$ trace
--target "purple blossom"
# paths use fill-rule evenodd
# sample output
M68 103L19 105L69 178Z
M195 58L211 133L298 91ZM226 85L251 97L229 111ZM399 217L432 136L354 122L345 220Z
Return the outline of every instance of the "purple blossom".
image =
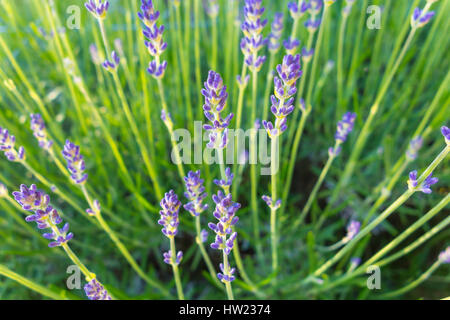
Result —
M322 8L323 4L323 0L311 0L309 4L309 10L312 17L313 15L313 17L319 14Z
M171 190L166 193L163 199L161 200L160 205L162 209L160 212L161 217L157 224L163 225L162 233L169 238L173 238L177 234L178 230L179 220L179 209L182 203L178 200L178 196Z
M225 178L223 179L215 179L213 180L214 184L215 184L223 189L225 193L228 193L234 177L234 175L229 167L228 166L225 170Z
M411 17L411 24L412 28L418 28L422 27L428 23L435 14L435 12L433 11L426 12L417 7L416 7Z
M321 19L319 18L313 18L306 20L304 24L307 29L310 33L314 33L319 27L321 23Z
M423 143L423 139L420 136L415 138L410 141L409 146L406 152L406 158L412 161L416 159L419 151L421 148Z
M183 257L183 252L179 250L175 257L175 262L174 259L173 259L171 250L168 251L163 253L164 261L166 264L175 265L179 265Z
M330 147L329 150L329 155L332 156L338 156L341 150L340 144L345 142L349 133L353 130L354 124L355 118L356 120L356 114L354 113L348 112L346 113L345 113L341 121L338 122L337 126L337 130L335 134L336 143L336 147Z
M293 55L294 55L300 45L300 41L294 38L289 37L288 39L283 41L283 44L288 54Z
M297 92L296 82L302 74L300 67L300 55L298 54L294 56L288 54L284 56L283 63L276 68L278 75L274 77L274 84L275 88L274 93L271 97L272 106L271 107L271 112L276 116L275 125L274 125L269 121L263 120L263 125L267 131L270 137L278 136L287 129L286 118L294 109L293 103L294 101L293 95Z
M85 292L87 296L90 300L112 300L111 296L108 293L104 286L94 278L85 285L84 288Z
M223 273L218 273L217 275L219 280L220 280L225 283L227 282L231 282L235 280L235 278L234 274L236 269L234 268L232 268L228 271L226 271L224 266L222 262L220 265L221 272Z
M417 170L416 170L409 172L408 188L413 191L420 191L424 193L428 194L432 193L431 186L431 185L435 184L439 181L437 177L432 177L432 173L430 173L426 179L419 185L418 181Z
M228 140L228 127L233 116L231 112L227 117L222 118L221 113L224 109L226 105L228 94L226 91L226 87L223 83L221 76L217 73L211 70L209 71L207 80L204 84L204 88L201 92L205 99L205 104L203 105L204 115L211 123L203 126L204 129L210 132L209 135L210 140L207 146L208 148L223 149L227 146Z
M73 182L80 185L86 182L88 175L87 173L84 173L85 167L85 163L82 156L80 152L80 147L76 145L69 140L66 140L62 154L65 159L67 163L67 167L71 174L71 178Z
M63 245L73 238L73 234L68 232L69 228L69 224L66 222L62 228L56 226L62 223L62 219L56 209L53 208L50 204L50 197L42 191L37 189L35 184L33 184L29 187L23 184L20 187L20 191L13 192L14 199L21 205L24 210L33 212L34 213L29 215L24 219L28 222L36 222L38 229L50 229L50 233L44 233L43 237L49 240L54 240L47 246L52 247L61 246Z
M90 208L86 209L86 213L91 216L94 216L100 213L101 211L101 207L100 202L96 199L93 201L92 208Z
M275 53L278 51L280 46L279 41L282 35L283 27L283 14L278 12L276 13L275 14L274 19L271 25L271 31L268 37L268 48L270 52Z
M309 50L305 47L303 47L302 50L301 54L303 62L305 63L309 62L312 58L314 53L314 48L312 48Z
M147 27L151 29L155 26L156 22L160 15L160 12L156 10L155 9L153 5L152 0L142 0L140 10L141 8L141 12L138 12L137 14L139 18L145 25Z
M266 203L272 210L277 210L281 205L281 199L276 200L278 201L273 202L272 198L270 196L264 195L263 194L262 198Z
M241 43L241 49L243 50L245 58L245 62L252 71L259 71L266 58L263 56L258 56L258 53L267 41L263 38L262 31L267 23L266 19L262 20L262 15L265 9L262 6L262 0L245 0L244 11L244 21L241 27L244 34L243 40Z
M21 146L17 151L15 148L15 136L9 134L9 131L5 128L0 127L0 151L3 151L6 157L9 161L16 162L20 162L24 160L25 158L25 151L23 147Z
M203 243L207 241L208 237L208 231L204 229L202 229L200 235L200 241Z
M120 63L120 58L118 54L114 51L112 51L111 56L111 60L108 60L108 59L103 62L102 65L104 69L110 72L114 72L117 70Z
M445 141L448 147L449 144L450 146L450 128L449 128L446 126L442 126L441 128L441 132L445 139Z
M31 131L32 129L34 135L37 139L40 147L46 150L49 150L53 144L53 141L48 139L45 124L40 114L32 114L30 115L31 119Z
M291 15L292 19L296 20L302 17L309 8L311 6L304 0L303 0L301 4L299 5L298 6L297 2L289 2L288 5L287 5Z
M361 262L361 258L359 257L353 257L352 259L351 257L350 263L352 264L353 268L357 267Z
M161 79L164 75L167 65L167 61L162 61L161 63L160 57L167 47L167 43L163 41L164 24L158 27L157 22L160 15L159 11L155 10L152 0L142 0L141 7L141 12L138 12L138 16L144 24L143 34L146 39L144 42L150 55L155 59L148 63L150 64L147 70L155 79Z
M348 224L347 229L347 233L345 237L343 238L343 242L346 243L352 240L359 232L361 225L361 224L359 221L353 220Z
M249 79L250 75L246 75L243 80L241 77L241 75L237 75L236 77L237 83L238 81L238 86L242 89L244 89L248 84Z
M103 3L102 0L90 0L85 3L86 10L87 9L95 17L98 19L104 19L109 8L109 1L105 1Z
M442 263L449 264L450 262L450 247L449 245L446 249L439 254L439 258L438 258Z
M184 205L184 208L194 216L198 216L209 207L207 204L203 204L203 201L208 194L204 192L206 188L203 186L204 180L200 178L200 170L194 171L189 171L187 176L184 179L187 192L185 192L185 197L191 201Z

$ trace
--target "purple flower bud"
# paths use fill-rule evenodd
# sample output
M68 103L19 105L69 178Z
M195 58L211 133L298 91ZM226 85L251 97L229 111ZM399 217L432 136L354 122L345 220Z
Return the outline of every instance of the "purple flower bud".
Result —
M416 159L419 151L422 146L423 140L420 136L416 138L411 140L408 148L406 152L406 158L410 160L411 161Z
M356 118L356 113L346 112L343 117L341 121L338 122L337 126L337 130L335 134L335 140L341 143L345 142L348 135L353 129L354 125L354 122Z
M118 54L114 51L112 51L111 56L111 60L105 60L102 64L102 65L104 68L106 70L110 72L116 72L120 63L120 58Z
M191 201L184 205L184 208L194 216L198 216L209 207L207 204L203 204L203 201L208 194L204 192L206 188L203 186L204 180L200 178L200 170L194 172L189 170L188 174L184 179L187 192L185 192L185 197Z
M106 16L107 11L109 7L109 3L108 1L102 2L102 0L90 0L85 3L85 5L86 9L95 17L98 19L104 19Z
M409 190L416 191L420 191L424 193L428 194L432 193L431 186L431 185L435 184L439 181L437 177L432 177L432 173L430 173L426 179L419 185L418 183L418 179L417 172L416 170L409 172L408 186Z
M348 224L347 229L347 233L345 237L343 238L343 242L346 243L352 240L359 232L361 224L359 221L353 220Z
M450 262L450 246L443 251L439 254L439 258L438 258L442 263L449 264Z
M266 195L263 195L262 198L266 203L272 210L277 210L281 205L281 199L278 200L274 202L273 201L271 197Z
M283 27L283 14L281 13L275 13L274 19L271 25L271 32L268 37L268 48L270 52L275 53L277 52L280 46L279 41L282 35Z
M310 33L314 33L317 30L321 23L321 19L318 18L316 19L311 18L311 19L306 20L306 21L304 24L307 29Z
M296 53L297 49L300 45L300 41L296 39L289 37L288 39L283 41L283 44L287 52L287 54L293 55Z
M21 145L17 151L15 148L15 136L9 134L9 131L5 128L0 127L0 151L3 151L5 156L9 161L16 162L20 162L24 160L25 158L25 154L24 149Z
M175 265L179 265L183 257L183 253L182 251L178 251L177 255L175 257L175 262L172 256L172 251L170 250L167 252L165 252L163 253L164 261L166 264Z
M84 173L85 167L85 163L82 156L80 152L80 147L76 145L69 140L66 141L62 154L66 161L68 170L70 171L73 182L80 185L85 183L88 177L88 175Z
M53 143L54 142L48 139L45 124L40 114L32 114L30 115L31 119L31 131L32 129L34 135L38 140L39 146L44 149L46 150L50 149Z
M424 12L424 11L417 7L414 11L412 16L411 17L411 24L412 28L418 28L422 27L428 23L435 14L435 12L434 11Z
M109 294L102 284L101 284L95 279L93 279L87 283L84 287L85 292L87 296L90 300L112 300L111 296Z
M289 2L288 4L288 8L290 12L292 19L296 20L302 17L309 8L311 6L306 1L302 1L302 2L299 7L297 3L298 2Z
M450 144L450 129L446 126L442 126L441 128L441 132L445 139L445 141L448 147Z
M160 212L161 217L158 223L163 226L162 233L169 238L173 238L178 232L179 218L178 214L181 203L178 199L178 196L171 190L165 194L164 198L161 200L160 205L162 209Z

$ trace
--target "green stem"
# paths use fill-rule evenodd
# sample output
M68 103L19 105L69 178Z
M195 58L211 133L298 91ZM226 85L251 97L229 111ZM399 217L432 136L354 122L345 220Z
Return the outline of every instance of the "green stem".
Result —
M275 203L277 200L277 172L276 166L278 159L277 154L279 138L276 136L272 138L271 145L271 183L272 201ZM272 243L272 269L275 273L278 269L278 256L277 247L278 241L277 236L276 213L276 208L272 207L271 210L270 219L271 243ZM280 105L284 105L284 100L280 98Z
M176 254L175 241L174 237L170 237L170 246L172 262L172 267L174 275L176 286L179 301L180 300L184 300L184 296L178 266L175 262L176 260Z
M13 280L26 287L46 297L56 300L65 300L66 298L61 295L54 292L38 284L31 280L16 273L0 263L0 274L8 278Z

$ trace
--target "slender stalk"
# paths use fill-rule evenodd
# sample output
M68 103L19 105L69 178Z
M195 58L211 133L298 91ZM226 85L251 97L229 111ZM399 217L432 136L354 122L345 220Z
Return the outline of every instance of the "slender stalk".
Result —
M389 298L400 295L408 291L413 289L426 280L430 277L430 275L443 263L439 260L437 260L428 270L423 273L415 280L404 287L394 291L381 295L380 298Z
M263 112L262 119L265 120L268 118L268 115L270 107L270 99L271 84L273 80L273 75L272 71L274 68L275 62L275 58L276 54L274 52L270 52L270 54L268 66L268 73L267 73L265 89L264 94L264 99L263 101L265 102Z
M176 263L171 263L174 275L177 291L178 296L179 300L184 300L184 296L178 266ZM177 261L176 260L176 253L175 242L174 237L170 237L170 247L172 259L173 262Z
M271 143L271 183L272 201L276 202L277 196L277 167L276 169L278 159L277 154L279 141L278 137L273 137ZM275 273L278 269L278 255L277 248L278 240L277 236L276 213L276 209L271 207L270 222L271 239L272 247L272 269ZM280 99L280 105L284 105L284 99Z
M217 70L217 48L218 44L217 33L217 16L216 16L211 19L212 21L212 54L211 52L212 57L211 62L212 70Z
M234 300L233 292L232 291L231 282L227 281L225 283L227 295L229 300ZM230 269L230 267L228 261L228 255L223 250L224 271L224 273L228 273ZM224 241L226 241L226 237L224 237Z
M415 190L408 189L395 201L387 208L375 219L371 223L365 227L344 247L334 256L326 262L314 272L313 276L318 277L345 255L348 251L352 249L354 245L377 226L388 217L417 191ZM446 146L421 175L418 180L418 186L422 185L421 184L445 158L450 151L450 146Z
M303 222L305 218L308 213L311 206L316 197L317 193L321 186L328 172L331 165L336 157L333 152L332 154L329 154L328 160L323 168L319 177L301 213L297 220L294 222L293 229L295 229ZM335 144L334 151L335 149L336 151L340 144L338 140Z
M44 296L56 300L66 300L67 298L46 288L35 282L11 270L4 265L0 264L0 274L10 279L15 281L24 286Z
M216 271L209 257L201 239L201 226L200 215L195 217L195 223L197 236L196 237L196 242L198 245L200 249L203 258L206 264L212 279L213 279L220 288L224 288L223 287L222 283L218 280Z
M337 109L336 107L337 113L337 119L343 111L344 106L343 99L343 92L344 76L343 72L344 66L343 68L344 63L343 58L344 37L348 14L342 14L342 17L339 29L338 43L337 56Z

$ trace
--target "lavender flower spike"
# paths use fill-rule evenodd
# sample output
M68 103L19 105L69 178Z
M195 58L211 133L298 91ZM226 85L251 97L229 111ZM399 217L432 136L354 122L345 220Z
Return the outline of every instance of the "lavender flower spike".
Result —
M225 179L215 179L214 178L213 183L222 188L226 195L227 193L228 195L234 176L234 175L229 167L228 166L225 170Z
M344 143L346 141L348 134L352 131L354 126L354 122L356 118L356 114L354 113L349 112L345 113L341 121L338 122L337 129L336 134L335 132L336 147L333 147L329 148L329 154L333 156L338 156L341 150L340 144Z
M105 69L106 70L110 72L116 72L120 63L120 58L118 54L114 51L112 51L111 56L111 60L108 60L108 59L103 62L102 65Z
M34 214L29 215L24 219L28 222L36 222L38 229L50 229L50 233L44 233L43 237L49 240L54 240L47 246L52 247L61 246L65 244L73 238L73 234L68 232L69 228L69 224L67 222L61 229L57 226L62 223L62 220L56 209L53 208L50 204L50 197L42 191L37 189L33 183L30 187L22 184L20 187L20 191L13 192L14 199L21 205L24 210L34 212Z
M446 249L439 254L439 258L438 258L441 262L446 264L450 264L450 247L449 245Z
M31 119L31 131L32 129L34 135L37 139L40 147L46 150L49 150L53 144L53 141L48 139L45 124L40 114L32 114L30 115Z
M200 170L195 171L197 172L189 171L187 176L184 179L187 191L184 195L191 201L184 205L184 207L187 211L191 213L192 216L198 216L209 207L207 204L203 204L203 200L208 194L204 192L205 188L203 185L204 180L200 178Z
M345 237L344 237L342 241L343 243L347 243L353 239L359 232L361 225L361 224L359 221L353 220L348 224L347 229L347 233Z
M449 128L446 126L442 126L441 128L441 132L445 139L445 141L448 147L449 145L450 147L450 128Z
M411 140L408 148L406 152L406 158L410 161L412 161L416 159L419 151L422 146L423 142L423 140L420 136Z
M271 53L274 53L278 52L280 46L279 41L282 35L283 27L283 14L278 12L279 13L275 13L274 19L271 25L271 32L268 37L268 48Z
M111 296L109 294L106 290L101 283L100 283L94 278L85 285L84 288L87 297L91 300L112 300Z
M428 23L435 14L435 12L433 11L425 12L417 7L414 11L412 16L411 17L411 27L414 28L418 28L422 27Z
M231 112L227 117L222 118L221 113L225 108L228 95L226 88L220 75L213 71L209 71L207 80L204 84L205 88L201 92L205 99L205 103L203 106L204 114L211 124L206 124L202 127L209 132L210 141L207 145L208 148L223 149L227 146L228 140L228 127L233 116Z
M298 54L295 56L289 55L285 55L283 59L283 63L276 68L278 76L274 76L275 94L271 96L271 103L272 101L271 111L276 117L275 124L274 126L271 121L262 120L263 125L271 138L278 136L287 129L286 118L294 109L293 103L294 101L293 95L297 92L296 82L302 74L300 67L300 55Z
M76 145L69 140L66 141L62 154L66 161L68 170L70 171L73 182L80 185L85 183L88 177L88 173L84 173L85 167L85 163L82 156L80 152L80 147Z
M24 160L25 160L25 151L23 147L21 146L17 151L15 148L15 136L9 134L9 131L5 128L0 127L0 151L3 151L5 156L9 161L16 162L20 162Z
M266 203L272 210L277 210L281 205L281 199L278 200L274 202L270 196L264 195L263 194L262 198Z
M289 2L288 5L287 5L290 12L290 14L293 20L296 20L301 18L309 8L310 7L309 3L304 0L301 1L303 2L299 5L295 2Z
M155 10L152 0L142 0L141 3L141 12L138 12L138 16L140 20L144 23L147 28L153 29L156 23L156 22L160 15L159 11Z
M314 52L314 48L312 48L309 50L305 47L303 47L301 52L302 60L305 63L310 62L313 56Z
M300 45L300 41L296 39L289 37L288 39L283 41L283 44L286 50L287 54L293 55L296 53L297 49Z
M431 185L435 184L439 181L437 177L432 177L432 172L419 186L418 181L417 172L416 170L409 172L408 186L409 190L414 191L420 191L424 193L429 194L432 192L431 187Z
M160 203L162 209L160 212L161 217L157 224L163 225L162 233L169 238L173 238L177 234L178 230L179 220L179 209L182 203L178 199L178 197L173 190L168 191L170 192L165 193L164 197Z
M244 11L244 21L241 28L245 36L241 44L241 49L243 50L245 58L245 62L249 67L251 71L259 71L266 58L265 56L258 56L258 52L262 49L266 42L262 34L263 29L267 23L266 19L262 20L262 15L265 9L262 6L262 0L245 0Z
M98 19L104 19L109 8L109 1L102 2L102 0L90 0L85 3L85 5L86 9L95 17Z

